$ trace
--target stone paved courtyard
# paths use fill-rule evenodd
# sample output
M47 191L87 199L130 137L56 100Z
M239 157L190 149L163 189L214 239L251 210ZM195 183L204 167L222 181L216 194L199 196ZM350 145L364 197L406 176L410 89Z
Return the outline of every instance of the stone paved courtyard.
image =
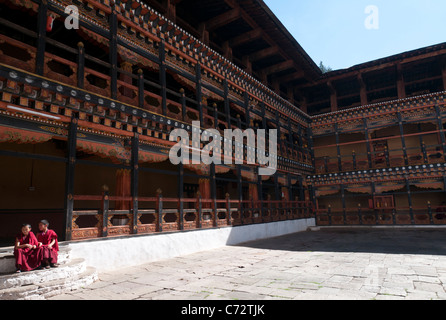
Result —
M424 300L437 299L446 300L446 229L419 229L415 230L393 229L323 229L317 232L307 232L194 254L173 259L125 269L99 275L100 280L91 286L71 293L56 297L53 299L82 299L97 300L102 299L125 300L141 299L180 300L198 300L209 299L218 300L309 299L313 300L330 299L364 300L375 299L411 299Z

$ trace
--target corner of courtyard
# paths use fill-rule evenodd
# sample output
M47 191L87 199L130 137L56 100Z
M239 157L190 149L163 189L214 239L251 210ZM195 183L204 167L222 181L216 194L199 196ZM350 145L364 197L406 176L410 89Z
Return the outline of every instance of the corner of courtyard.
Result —
M319 231L300 233L197 253L176 258L99 274L99 281L88 287L52 298L56 300L260 300L401 300L446 300L446 244L444 240L446 229L393 229L323 228Z

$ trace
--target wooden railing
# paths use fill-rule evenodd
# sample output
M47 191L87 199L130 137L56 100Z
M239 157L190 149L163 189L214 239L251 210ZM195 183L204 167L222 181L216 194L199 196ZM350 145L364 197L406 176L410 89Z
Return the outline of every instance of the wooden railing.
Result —
M317 157L315 160L315 168L316 174L320 174L353 171L359 170L378 169L391 167L398 167L405 166L406 164L405 158L401 150L389 150L381 152L372 152L370 161L365 153L358 154L354 153L350 155L341 154L340 168L339 165L338 157ZM435 145L416 148L407 148L407 165L422 165L444 163L445 156L443 150L442 145Z
M314 217L313 206L311 202L293 201L278 201L268 200L262 201L230 199L229 194L224 200L204 199L198 193L196 198L164 198L159 191L156 197L138 198L138 210L113 210L111 204L118 201L132 201L132 197L111 197L105 190L102 195L97 196L85 195L74 195L74 201L81 201L85 204L93 202L101 209L91 210L74 210L72 224L72 239L76 240L118 236L134 234L145 234L165 232L177 232L185 230L190 230L264 223L279 221L305 219Z
M326 209L317 209L315 214L317 225L322 226L362 225L446 225L446 206L432 206L430 202L424 207L398 207L378 208L372 209L359 206L355 208L338 209L334 209L330 207Z

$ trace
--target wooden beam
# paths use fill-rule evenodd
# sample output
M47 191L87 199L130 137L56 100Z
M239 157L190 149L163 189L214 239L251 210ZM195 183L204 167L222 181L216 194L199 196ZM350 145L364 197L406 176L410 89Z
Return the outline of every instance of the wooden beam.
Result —
M308 113L308 106L307 97L303 95L302 97L301 95L300 106L301 110L306 113Z
M394 68L397 63L399 63L402 65L430 58L437 57L442 55L446 55L446 49L442 49L440 50L416 56L410 57L405 58L398 61L382 62L384 63L374 65L370 67L364 67L361 71L363 74L371 72L390 68ZM354 76L358 74L358 69L352 69L354 70L342 72L334 76L330 77L330 80L333 81L346 78L350 76ZM314 83L310 83L306 85L302 86L302 88L324 83L327 79L322 79ZM371 62L367 63L370 64Z
M209 20L206 23L206 29L210 31L217 29L234 21L240 18L241 16L241 9L239 8L235 8Z
M268 48L255 53L250 55L250 60L253 62L261 60L277 54L279 54L279 49L277 46L273 46L273 47Z
M165 0L166 4L166 17L170 20L174 22L176 22L176 4L174 0Z
M38 19L37 32L38 30L37 39L37 43L35 72L39 75L43 75L44 71L46 43L46 28L48 8L47 1L41 1L39 6L38 13Z
M260 28L258 28L253 30L246 33L244 33L230 40L229 41L230 46L234 48L235 47L245 44L262 37L264 31Z
M275 79L271 82L273 82L272 85L275 93L280 96L281 95L280 82L276 79Z
M336 90L333 85L331 81L329 81L328 80L327 85L330 91L330 98L331 112L339 111L338 110L337 95Z
M294 105L295 101L294 96L294 88L292 86L288 86L287 89L287 93L288 101L292 104ZM290 131L291 133L291 130Z
M283 62L282 62L263 69L263 70L267 76L268 75L281 72L294 67L294 61L292 60L288 60Z
M199 117L200 123L204 123L203 119L203 112L202 95L202 91L201 72L201 65L198 63L197 62L195 69L196 68L195 73L196 71L196 94L197 104L199 112Z
M305 77L305 73L303 70L299 70L299 71L294 72L288 75L287 75L280 77L276 78L282 83L285 83L290 82L295 80L300 79Z
M199 25L198 31L200 35L200 41L204 43L205 45L209 46L210 44L209 32L210 31L206 30L206 25L207 24L203 23Z
M254 29L258 28L259 26L257 22L251 17L249 13L242 9L239 4L239 1L235 0L225 0L223 1L227 4L232 8L240 10L240 14L242 19L249 25ZM273 53L274 54L279 54L286 59L290 59L290 57L284 52L282 48L278 47L276 39L271 38L267 33L263 33L262 38L271 46L276 48L273 49L278 51ZM261 59L256 59L255 55L253 56L251 60L253 62ZM267 54L272 55L270 52Z
M406 98L406 93L404 79L402 71L402 67L401 63L398 63L396 66L397 78L397 84L398 98L400 99L402 99Z
M228 60L232 62L233 55L232 54L232 50L231 46L230 46L228 41L225 41L223 44L223 56Z
M249 56L243 56L242 58L242 62L245 67L245 72L249 73L247 74L252 74L252 64L250 60Z
M258 76L260 80L264 85L268 86L268 82L267 75L264 71L265 70L259 70L258 72Z
M358 73L357 77L360 87L360 93L361 105L363 106L368 104L367 90L366 85L362 76L362 73Z

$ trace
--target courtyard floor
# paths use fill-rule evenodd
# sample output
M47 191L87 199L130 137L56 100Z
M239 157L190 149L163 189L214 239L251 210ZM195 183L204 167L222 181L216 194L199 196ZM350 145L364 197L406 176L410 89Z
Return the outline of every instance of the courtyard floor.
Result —
M414 230L396 229L331 229L314 232L307 232L218 249L106 273L99 274L100 281L87 288L52 298L56 300L99 300L103 299L122 300L149 299L170 300L273 300L320 300L331 299L354 300L387 299L446 300L446 229L418 229Z

